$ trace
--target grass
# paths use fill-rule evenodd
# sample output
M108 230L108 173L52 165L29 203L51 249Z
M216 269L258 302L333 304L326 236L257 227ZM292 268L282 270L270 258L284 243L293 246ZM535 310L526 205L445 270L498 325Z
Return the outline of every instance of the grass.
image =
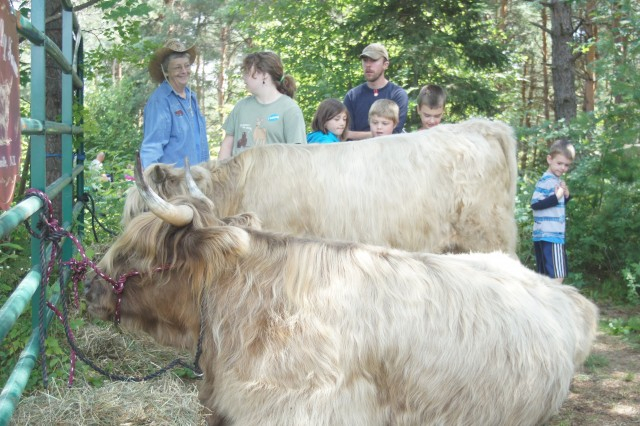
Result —
M584 367L590 372L595 372L599 369L609 366L609 360L606 356L595 354L591 354L584 363Z

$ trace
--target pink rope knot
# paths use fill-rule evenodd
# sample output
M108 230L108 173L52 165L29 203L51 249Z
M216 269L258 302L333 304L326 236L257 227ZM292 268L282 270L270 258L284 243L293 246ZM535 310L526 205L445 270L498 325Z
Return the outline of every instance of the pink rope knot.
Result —
M81 260L73 259L63 263L63 265L68 266L72 272L71 277L73 284L74 295L74 299L75 309L79 308L79 293L78 289L79 283L84 281L86 276L87 268L89 263L88 259L85 258Z
M46 224L52 229L57 231L58 230L60 229L59 223L57 219L55 218L48 218L50 219L45 219Z
M125 283L127 278L128 278L126 274L120 277L113 286L113 290L115 294L119 295L123 292Z
M114 293L118 295L122 293L124 289L124 283L125 285L127 279L133 276L137 276L141 273L137 271L133 271L124 274L120 276L116 282L112 284Z
M114 322L118 325L120 322L120 314L121 308L122 294L124 290L124 286L127 279L131 277L140 275L140 272L136 271L132 271L122 275L114 282L110 280L114 292L117 296L116 301L116 305L114 315Z

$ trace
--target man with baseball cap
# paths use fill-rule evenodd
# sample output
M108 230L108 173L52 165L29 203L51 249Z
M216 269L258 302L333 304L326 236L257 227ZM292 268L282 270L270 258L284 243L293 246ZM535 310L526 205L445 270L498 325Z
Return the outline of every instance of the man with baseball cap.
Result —
M190 165L194 165L209 160L210 156L204 117L200 111L195 94L188 87L192 63L197 59L195 46L188 47L178 39L169 39L153 55L148 68L152 80L159 84L158 88L153 92L144 108L144 136L140 150L140 154L143 168L155 163L173 164L183 168L185 156L189 158Z
M377 99L390 99L398 104L400 112L398 125L394 129L394 133L402 133L407 116L408 102L408 96L405 90L388 80L385 76L385 71L389 65L389 55L385 47L378 43L372 43L364 48L360 56L366 82L348 91L344 99L344 103L350 115L350 128L346 135L349 140L355 140L371 138L368 117L370 107Z

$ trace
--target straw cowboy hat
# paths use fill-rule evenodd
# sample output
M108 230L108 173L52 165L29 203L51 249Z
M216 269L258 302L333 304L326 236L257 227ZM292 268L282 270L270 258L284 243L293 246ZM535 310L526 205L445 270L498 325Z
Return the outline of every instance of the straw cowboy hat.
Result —
M193 45L187 48L184 43L176 39L170 39L165 42L164 46L158 49L154 54L149 64L148 69L152 80L157 83L161 83L165 79L164 74L161 68L161 64L168 55L172 53L188 53L190 56L190 63L194 62L197 55L196 47Z

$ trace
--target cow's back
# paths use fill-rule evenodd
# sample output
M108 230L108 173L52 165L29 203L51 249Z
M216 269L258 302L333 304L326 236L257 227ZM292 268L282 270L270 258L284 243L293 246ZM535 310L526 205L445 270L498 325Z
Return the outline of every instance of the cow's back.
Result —
M514 215L516 176L515 141L511 130L506 124L485 120L472 120L460 124L439 126L431 130L346 143L299 146L271 145L249 150L214 170L215 201L220 217L247 211L255 212L262 220L265 229L301 235L362 242L414 251L442 252L491 251L498 250L515 253L516 229ZM216 183L216 172L221 176Z

